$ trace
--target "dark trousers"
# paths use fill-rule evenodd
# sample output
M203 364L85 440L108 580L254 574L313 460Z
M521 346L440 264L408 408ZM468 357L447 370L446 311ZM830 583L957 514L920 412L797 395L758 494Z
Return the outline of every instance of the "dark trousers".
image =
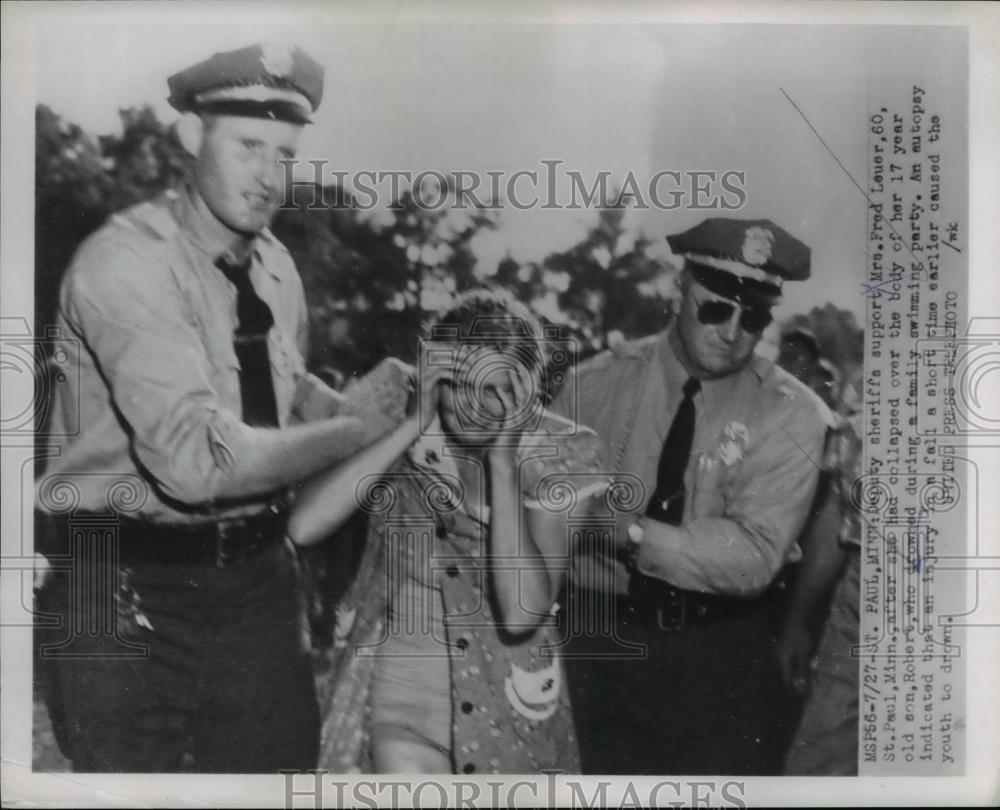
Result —
M319 721L311 663L302 647L297 569L292 551L281 541L247 561L219 568L212 564L166 565L86 558L86 554L72 558L40 596L41 619L58 617L59 626L36 630L38 662L57 739L77 772L210 772L273 773L281 769L314 769L318 751Z
M654 619L635 620L624 609L615 611L615 634L572 634L566 653L567 674L585 774L690 775L764 775L781 773L783 746L773 724L774 707L782 698L766 600L749 603L739 616L662 631ZM639 658L635 645L646 647Z

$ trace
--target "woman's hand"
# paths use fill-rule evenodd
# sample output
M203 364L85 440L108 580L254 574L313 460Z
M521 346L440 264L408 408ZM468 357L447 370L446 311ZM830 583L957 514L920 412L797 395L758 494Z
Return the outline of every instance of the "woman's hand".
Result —
M535 381L530 371L520 363L513 361L506 371L507 385L498 385L495 390L504 412L500 429L490 451L491 462L512 465L516 457L522 434L527 426L533 422L534 413L540 403L536 391Z
M385 428L376 432L378 436L405 420L408 401L408 389L415 370L409 365L396 358L391 357L383 360L364 377L350 382L344 390L344 403L341 409L341 415L353 415L371 422L377 422Z

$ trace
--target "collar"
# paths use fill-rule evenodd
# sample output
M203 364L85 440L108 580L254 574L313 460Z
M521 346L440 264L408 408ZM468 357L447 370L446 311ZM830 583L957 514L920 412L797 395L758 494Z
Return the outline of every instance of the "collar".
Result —
M460 509L474 519L485 525L489 522L489 508L484 506L482 515L475 507L459 499L454 484L461 481L453 453L447 446L439 415L435 417L429 427L423 431L407 452L411 464L420 472L437 482L444 484L450 506L454 509Z
M435 475L457 475L457 467L452 456L447 454L440 417L436 416L428 428L424 430L409 448L407 452L411 462L420 470Z
M686 382L690 375L675 351L672 340L675 329L675 324L671 324L661 335L654 348L653 360L662 371L666 382L668 391L680 391Z
M184 186L177 193L174 208L175 216L187 241L214 263L221 257L232 263L241 264L240 260L218 237L206 219L205 207L197 205L198 192L190 186ZM281 281L281 277L270 262L263 262L261 256L261 247L269 247L276 239L267 227L258 232L248 245L248 253L253 263L261 267L276 281Z

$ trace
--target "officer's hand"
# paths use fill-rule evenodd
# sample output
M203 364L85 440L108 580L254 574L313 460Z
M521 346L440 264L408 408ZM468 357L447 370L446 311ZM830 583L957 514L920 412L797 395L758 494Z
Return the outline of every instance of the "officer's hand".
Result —
M421 431L426 430L437 415L438 409L439 387L441 383L450 380L453 375L453 369L449 366L440 366L434 365L425 367L422 372L414 380L415 389L413 393L408 411L409 417L419 419Z
M800 695L804 694L808 687L812 668L811 664L815 641L812 633L805 622L796 618L790 618L785 624L777 641L776 650L782 682L789 690Z
M384 413L398 422L405 418L408 401L408 391L415 374L415 368L394 357L389 357L384 360L373 369L369 376L373 377L380 395L379 405Z
M373 435L380 435L404 421L414 372L412 367L395 358L387 358L381 362L365 376L349 383L344 392L345 402L340 414L360 417L376 427Z

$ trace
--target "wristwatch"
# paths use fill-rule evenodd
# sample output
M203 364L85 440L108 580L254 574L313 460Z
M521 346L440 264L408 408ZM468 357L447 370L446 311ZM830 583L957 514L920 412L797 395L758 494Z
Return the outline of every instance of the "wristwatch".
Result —
M624 553L624 563L628 571L633 573L637 571L636 560L637 554L644 535L643 527L637 522L631 524L627 531L627 536Z

